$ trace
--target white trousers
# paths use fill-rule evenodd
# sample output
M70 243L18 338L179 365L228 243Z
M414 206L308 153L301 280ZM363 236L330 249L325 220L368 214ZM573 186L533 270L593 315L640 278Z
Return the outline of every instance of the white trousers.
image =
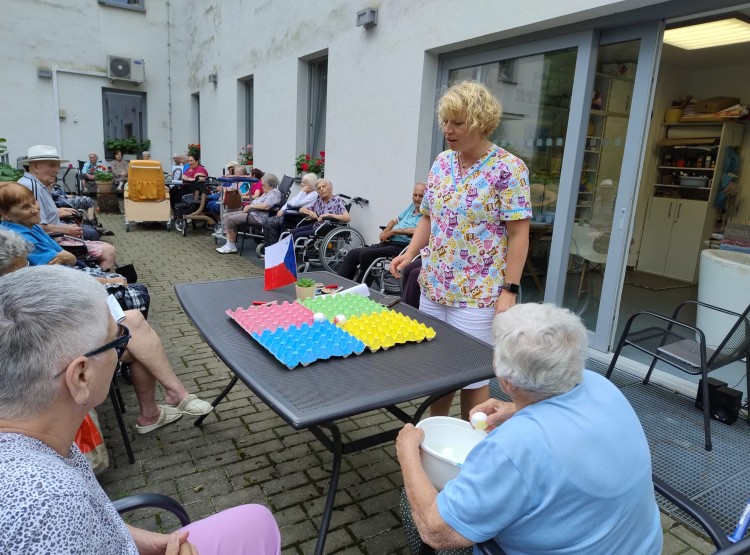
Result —
M431 300L422 294L420 298L419 310L458 329L491 346L493 341L492 327L495 311L494 307L481 308L469 307L462 308L440 304ZM488 385L489 379L465 386L463 389L475 389Z

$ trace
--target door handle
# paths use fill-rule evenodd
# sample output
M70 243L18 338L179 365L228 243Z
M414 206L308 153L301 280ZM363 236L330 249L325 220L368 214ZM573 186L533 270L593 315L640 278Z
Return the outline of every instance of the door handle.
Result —
M668 216L666 217L670 218L671 216L672 208L673 204L671 201L669 207L668 212Z
M679 220L682 204L680 203L678 203L677 211L675 219L675 221Z

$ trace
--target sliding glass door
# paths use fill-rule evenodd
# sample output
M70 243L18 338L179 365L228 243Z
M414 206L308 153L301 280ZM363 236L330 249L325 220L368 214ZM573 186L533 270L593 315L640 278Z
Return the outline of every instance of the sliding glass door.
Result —
M441 61L438 89L468 78L485 83L504 104L503 120L491 140L523 159L528 166L533 212L529 251L522 280L524 302L547 301L566 306L581 314L591 333L590 342L593 347L607 351L620 296L626 256L648 112L661 25L656 24L604 33L593 30L498 48L494 50L445 56ZM447 148L437 127L434 142L435 153Z

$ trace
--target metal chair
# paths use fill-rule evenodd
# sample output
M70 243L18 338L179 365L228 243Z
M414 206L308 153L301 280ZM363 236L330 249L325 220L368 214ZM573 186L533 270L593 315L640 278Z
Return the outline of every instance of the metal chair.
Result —
M642 384L647 384L658 360L691 375L700 375L702 379L701 391L703 408L705 439L705 449L709 452L712 448L710 428L710 412L708 386L708 376L710 372L746 357L746 381L748 398L750 398L750 319L750 305L740 314L718 307L697 301L687 301L680 304L675 310L671 318L651 312L639 312L629 318L615 350L605 377L610 378L623 347L631 346L651 356L652 360ZM677 320L683 307L691 304L739 317L715 350L707 347L705 333L698 328ZM634 321L644 316L648 316L659 321L664 327L653 325L631 332Z
M109 396L113 406L118 425L124 444L128 458L130 464L134 464L135 460L134 454L130 442L127 429L121 414L126 413L126 408L119 388L118 379L118 373L116 372L110 384L109 392ZM122 365L122 363L118 363L118 365Z
M697 521L706 532L717 549L715 555L738 555L750 553L750 537L746 537L734 543L728 537L717 521L710 516L704 509L679 492L655 475L652 476L655 491ZM741 535L745 530L740 530Z

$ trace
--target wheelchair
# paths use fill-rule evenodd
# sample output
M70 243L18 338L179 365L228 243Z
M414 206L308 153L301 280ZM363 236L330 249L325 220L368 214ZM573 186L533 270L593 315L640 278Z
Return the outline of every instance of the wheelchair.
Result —
M355 280L362 283L366 283L371 280L370 288L386 295L399 295L402 290L401 280L393 276L390 272L390 262L396 257L388 257L384 256L376 259L363 272L361 267ZM404 246L399 255L404 254L408 246Z
M314 232L312 236L298 238L294 244L294 249L297 256L299 271L307 272L312 267L319 267L334 274L349 251L366 246L364 238L361 233L346 223L335 220L328 220ZM345 200L345 206L348 213L354 203L362 208L370 202L366 199L361 197L350 197L343 194L337 195ZM303 219L297 226L309 225L310 219ZM283 232L282 238L288 234Z

